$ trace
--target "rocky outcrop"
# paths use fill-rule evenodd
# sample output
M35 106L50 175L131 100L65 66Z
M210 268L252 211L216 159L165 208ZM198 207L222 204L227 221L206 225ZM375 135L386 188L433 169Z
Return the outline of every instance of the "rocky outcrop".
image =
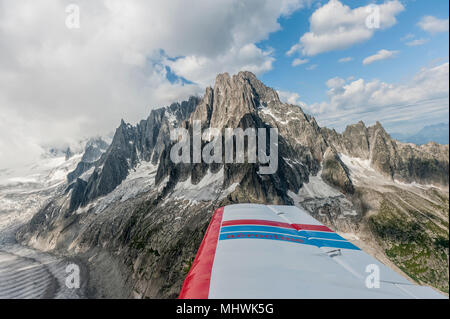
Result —
M323 167L322 171L321 176L325 181L341 190L345 194L354 194L354 188L348 172L348 170L344 163L341 160L337 153L330 147L326 151L324 155L323 163Z
M369 160L371 166L388 178L398 180L406 183L417 182L423 184L433 184L437 185L448 186L449 166L449 158L448 145L439 145L435 143L419 146L412 144L401 143L392 139L379 122L367 128L363 122L356 123L358 124L348 126L344 132L340 134L333 130L322 128L321 130L324 137L338 152L351 157Z
M110 146L99 160L93 163L87 164L83 160L78 171L86 170L86 168L94 167L94 170L85 183L78 182L71 186L72 190L73 188L70 209L74 210L81 206L84 206L96 198L107 194L114 190L128 175L129 171L135 167L139 161L150 161L154 163L158 163L160 157L164 150L166 150L170 144L170 129L175 127L188 118L197 105L199 101L197 97L192 97L187 101L172 104L168 107L155 110L152 111L147 119L134 126L126 123L122 120L120 126L117 128ZM74 173L69 177L69 182L78 176Z
M255 75L249 72L240 72L236 75L231 76L227 73L221 74L217 76L214 88L207 88L203 99L199 106L191 118L191 120L201 120L203 124L210 127L219 128L227 127L232 128L236 128L240 120L245 114L255 113L257 109L261 106L265 107L272 103L281 103L275 90L267 87L257 79Z
M67 176L67 180L69 184L73 182L76 178L82 176L86 172L92 167L94 167L96 162L100 159L102 154L106 151L109 145L101 138L94 138L89 140L86 145L81 159L74 171L70 172Z
M215 171L223 166L225 174L223 184L225 188L235 183L240 184L239 191L232 195L236 201L246 202L273 203L290 203L290 198L286 195L289 190L297 192L309 175L318 171L322 156L321 147L325 149L326 143L322 138L321 144L313 141L317 138L321 138L320 129L312 118L305 115L298 107L289 106L294 118L291 127L299 132L297 137L307 139L308 143L304 145L300 144L298 140L292 138L288 128L278 124L275 118L268 115L271 110L282 112L286 106L280 101L276 92L272 89L267 87L250 72L241 72L231 77L226 73L217 76L214 88L207 88L203 98L184 126L192 133L194 121L201 121L203 129L210 128L218 128L224 137L224 128L239 128L244 131L249 128L265 128L267 133L271 127L277 128L280 133L278 139L278 168L276 174L265 176L258 173L261 163L225 164L225 153L221 154L222 161L218 164L210 165L204 163L188 165L175 164L170 161L169 152L165 152L160 162L156 179L156 184L168 177L168 188L189 178L200 181L208 170ZM243 150L247 155L248 144ZM257 145L256 154L260 151ZM224 138L221 145L225 145ZM207 143L203 142L202 147Z

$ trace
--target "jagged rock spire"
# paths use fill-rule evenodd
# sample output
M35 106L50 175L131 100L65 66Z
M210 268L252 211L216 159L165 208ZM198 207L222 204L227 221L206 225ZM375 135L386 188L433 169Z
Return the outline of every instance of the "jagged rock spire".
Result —
M245 114L254 113L259 107L263 107L273 103L281 103L275 90L266 86L260 81L256 77L253 73L246 71L242 71L235 75L231 76L227 73L219 74L216 78L214 88L209 87L207 88L203 99L197 110L193 113L192 120L200 120L208 126L217 128L230 127L236 127L240 120Z

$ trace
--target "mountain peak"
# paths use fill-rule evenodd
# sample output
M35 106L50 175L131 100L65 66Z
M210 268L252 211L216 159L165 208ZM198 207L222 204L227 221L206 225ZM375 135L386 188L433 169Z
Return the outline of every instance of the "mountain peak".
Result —
M249 71L241 71L231 77L228 72L220 73L216 76L215 85L232 80L233 78L237 78L243 80L252 81L259 81L254 73L253 73Z
M223 93L227 92L228 93L227 89L231 89L240 93L251 93L253 97L257 98L261 101L258 102L263 102L267 104L272 101L280 102L278 95L274 89L268 87L261 82L252 72L246 71L241 71L237 74L231 76L227 73L224 73L217 75L216 80L214 87L214 91Z
M372 126L368 127L369 131L373 132L373 135L377 134L381 134L384 138L390 139L391 138L389 134L386 131L382 125L379 121L375 121L377 122Z
M266 86L252 73L248 71L242 71L232 76L227 73L217 75L214 88L207 88L205 94L201 103L192 116L192 120L199 120L213 127L221 128L227 126L236 127L243 115L256 112L258 108L267 106L271 103L281 103L275 90Z
M253 81L259 81L254 73L253 73L249 71L241 71L236 75L234 76L238 77L242 79L245 79Z
M361 126L366 127L365 123L361 120L357 123L357 124Z
M221 73L216 76L216 81L215 79L216 86L219 82L220 83L224 82L229 81L230 77L229 73L225 72L223 73Z

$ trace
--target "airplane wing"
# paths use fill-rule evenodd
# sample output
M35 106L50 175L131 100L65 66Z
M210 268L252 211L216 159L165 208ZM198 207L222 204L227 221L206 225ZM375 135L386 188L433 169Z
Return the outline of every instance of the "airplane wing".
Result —
M192 266L184 282L179 298L184 299L237 299L244 298L248 299L337 298L448 298L431 288L414 284L366 253L313 218L305 211L293 206L277 206L253 204L238 204L220 208L215 211Z

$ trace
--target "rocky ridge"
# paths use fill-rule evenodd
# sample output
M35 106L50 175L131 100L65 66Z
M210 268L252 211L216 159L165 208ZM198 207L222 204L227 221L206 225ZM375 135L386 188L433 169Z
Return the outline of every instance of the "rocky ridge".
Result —
M390 137L379 123L369 127L361 122L350 126L341 134L329 129L319 127L314 118L304 113L300 107L281 102L276 91L265 86L251 72L241 72L236 75L220 74L213 88L207 88L203 98L192 97L187 101L152 111L148 118L133 126L122 121L108 149L98 158L92 157L69 175L67 188L38 212L27 226L17 233L18 239L37 248L59 251L86 260L91 267L92 283L98 283L93 294L100 297L127 297L168 298L176 297L215 208L232 203L247 202L298 205L308 210L313 216L418 282L430 284L448 293L448 145L429 144L418 146L397 142ZM200 121L203 128L277 128L279 132L278 149L278 170L272 175L258 174L259 163L228 164L218 163L175 164L170 159L170 129L184 127L192 132L194 121Z

